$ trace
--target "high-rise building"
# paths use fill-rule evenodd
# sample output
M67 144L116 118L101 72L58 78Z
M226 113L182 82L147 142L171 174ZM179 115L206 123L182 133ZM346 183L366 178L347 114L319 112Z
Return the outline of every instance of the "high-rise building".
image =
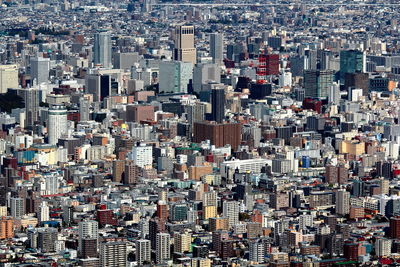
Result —
M153 147L151 146L146 146L145 144L141 144L138 146L133 146L132 151L128 156L129 159L134 161L136 165L142 168L145 166L152 165L153 159L152 150L153 152Z
M146 120L154 120L154 106L150 105L127 105L126 109L127 113L127 119L126 117L127 122L140 122Z
M326 70L322 71L318 70L308 70L304 71L304 78L305 96L308 97L315 97L324 98L328 97L328 94L331 86L334 80L334 71L332 70Z
M174 252L182 253L189 252L191 249L192 238L191 233L187 232L183 232L185 233L174 233Z
M216 64L210 64L203 63L201 64L196 64L193 71L193 88L194 92L201 92L203 88L203 84L211 83L215 83L217 84L221 82L221 78L220 67Z
M264 261L265 249L264 243L260 240L258 240L254 242L249 242L249 259L251 262L255 262L260 263Z
M39 84L48 82L49 78L50 63L50 59L48 58L38 57L34 57L30 59L30 66L31 82L31 86L34 86Z
M345 74L348 73L366 72L366 56L364 52L357 50L345 50L340 52L340 75L341 83L343 84L345 80Z
M348 192L344 189L341 189L336 192L336 212L337 214L344 215L349 214L350 208L350 202L349 204L350 198L350 192Z
M222 64L224 58L223 57L224 37L222 33L211 33L210 36L210 54L213 60L213 63L220 64Z
M48 116L48 126L47 124L48 132L48 143L52 145L56 145L58 141L58 139L63 136L62 135L66 134L68 130L67 117L67 111L65 107L63 106L53 106L49 109Z
M225 92L224 88L216 88L211 90L211 99L212 111L211 116L213 121L220 123L222 122L225 116Z
M23 91L23 96L25 104L25 110L26 114L25 119L25 127L30 128L35 125L35 124L39 119L39 111L40 97L42 93L42 91L36 88L28 88Z
M11 217L1 217L0 220L0 240L11 238L15 237L14 236L14 219Z
M136 241L136 260L139 266L151 262L151 247L150 240L142 239L140 239Z
M111 41L111 37L110 33L106 32L99 32L94 35L93 56L93 60L95 65L99 65L105 68L110 68L111 66L111 50L112 46Z
M93 101L96 102L102 101L107 96L111 95L111 78L109 75L91 74L87 74L85 80L85 92L88 94L92 94L93 96Z
M195 58L197 57L196 53L196 49L194 46L194 26L185 26L179 25L181 26L176 26L175 31L175 43L174 56L174 60L186 62L189 62L193 64L196 64L197 59Z
M228 218L229 223L229 227L233 227L234 225L238 224L239 220L239 210L240 212L239 202L235 201L225 201L223 204L223 216Z
M389 228L390 232L390 237L394 239L396 239L400 238L400 217L394 217L390 218L390 224Z
M156 259L157 263L160 263L164 261L165 260L169 260L170 258L170 235L167 233L157 233L156 238Z
M85 98L81 97L79 100L79 107L80 121L89 121L90 117L90 102Z
M189 62L182 61L160 61L159 84L159 93L188 93L188 87L191 82L193 78L193 63Z
M123 178L124 185L125 184L136 184L138 180L138 178L140 174L140 167L137 165L136 164L134 160L127 160L125 163Z
M194 142L199 143L205 140L210 140L211 144L217 147L222 147L229 144L233 150L237 150L239 145L241 141L241 128L242 128L241 124L235 123L223 123L201 122L194 122Z
M82 240L85 239L98 239L98 222L93 220L86 220L88 221L83 221L79 222L78 226L79 236L79 241L78 243L79 251L82 252Z
M100 248L100 263L102 267L108 267L112 266L119 267L126 266L127 262L127 246L126 242L117 241L115 242L107 242L101 243Z
M10 200L10 204L11 216L14 218L21 218L25 213L25 202L23 198L13 197Z
M58 232L56 228L45 227L37 229L37 238L38 236L37 242L37 246L40 250L42 253L55 252L56 250L56 242L58 234Z
M15 65L0 65L0 94L2 94L6 93L8 88L17 88L18 86L18 66L14 64Z
M392 240L384 238L379 238L381 239L376 240L375 247L376 256L380 257L384 257L392 255L391 254Z
M49 213L49 207L46 201L44 201L40 204L37 218L38 216L38 221L41 222L49 221L50 218Z

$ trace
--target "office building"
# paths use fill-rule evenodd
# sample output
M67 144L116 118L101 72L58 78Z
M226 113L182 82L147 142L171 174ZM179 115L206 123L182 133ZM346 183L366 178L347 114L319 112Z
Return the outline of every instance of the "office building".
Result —
M210 56L212 57L213 61L213 63L218 64L222 64L224 59L223 55L224 39L224 35L221 33L211 33L210 36Z
M140 123L142 121L154 121L155 117L154 112L154 106L150 105L127 105L126 107L127 115L127 119L126 117L127 122L136 122Z
M307 97L326 98L328 97L328 93L332 84L334 80L334 71L330 70L321 71L319 70L306 70L304 73L304 80L305 96Z
M96 66L100 66L104 68L110 68L111 66L111 50L112 46L111 41L111 37L110 33L106 32L99 32L94 35L93 56L93 61Z
M211 90L211 102L212 108L211 119L219 123L223 122L225 115L225 92L224 88L217 88Z
M86 75L85 84L85 92L88 94L92 94L93 96L93 101L96 102L102 101L104 98L111 95L111 77L108 75L92 74L88 74Z
M14 65L0 65L0 94L2 94L7 93L7 89L10 88L17 88L18 86L18 65L12 64Z
M116 242L105 242L101 243L100 248L100 265L103 267L108 267L112 266L117 267L121 267L126 266L127 262L127 246L126 242L118 241L114 241Z
M41 101L41 97L42 91L36 88L29 88L24 90L23 91L23 97L25 104L25 127L28 128L32 128L39 120L39 105Z
M56 145L58 141L59 137L60 138L68 132L67 109L63 106L53 106L49 109L48 116L48 122L47 126L48 132L48 143L52 145Z
M176 26L175 31L175 43L174 56L174 60L185 62L189 62L193 64L196 64L197 58L196 52L196 48L194 46L194 26L184 26L180 25L182 26Z
M50 217L49 212L49 207L46 201L44 201L40 204L38 213L37 215L39 223L49 221Z
M98 239L98 229L99 225L97 221L91 220L86 220L88 221L83 221L79 222L78 226L79 240L78 244L79 250L80 251L82 252L82 240L85 239Z
M345 80L345 74L348 73L366 72L366 56L364 52L357 50L345 50L340 52L340 75L341 83L343 84Z
M97 238L91 238L87 237L89 238L84 238L80 240L80 247L81 245L80 252L80 257L85 258L94 258L98 257L98 250L97 252L98 246L98 242Z
M159 93L188 93L188 87L191 82L193 78L193 63L189 62L173 61L160 61L159 84Z
M135 242L136 244L136 260L139 266L145 264L149 264L151 261L151 247L150 240L142 239L140 239Z
M35 86L40 84L43 83L47 83L49 80L50 60L49 58L37 57L33 57L30 61L30 66L31 82L31 86Z
M198 93L202 91L204 89L203 86L204 84L211 83L217 84L221 82L221 80L220 67L216 64L209 64L204 63L200 64L196 64L193 71L193 90Z
M392 246L392 240L384 238L379 238L375 243L375 248L376 256L381 257L386 257L391 255L392 254L391 250Z
M23 198L13 197L10 200L10 207L11 213L10 213L13 218L21 218L25 213L25 202Z
M255 240L257 241L250 242L249 245L249 261L257 263L260 263L264 262L265 247L263 242L260 240Z
M156 259L157 263L161 263L166 260L169 260L170 258L170 235L167 233L157 233L156 236Z
M396 239L400 238L400 217L392 217L391 219L390 217L390 222L389 226L390 236L391 238Z
M79 107L80 121L89 121L90 119L90 103L86 98L82 97L79 100Z
M224 123L202 122L194 122L194 142L199 143L205 140L210 140L211 144L217 147L222 147L226 145L231 145L233 150L237 150L238 147L241 141L241 131L242 125L238 123Z

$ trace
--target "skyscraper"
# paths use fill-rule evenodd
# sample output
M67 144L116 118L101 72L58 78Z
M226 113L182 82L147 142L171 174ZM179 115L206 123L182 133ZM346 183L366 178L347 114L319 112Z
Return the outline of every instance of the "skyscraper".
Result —
M126 266L127 262L127 246L126 242L105 242L101 244L100 249L100 259L101 265L102 267L119 266Z
M14 218L21 218L25 213L25 205L24 200L23 198L19 198L13 197L10 199L11 211L11 216Z
M190 62L170 61L172 62L164 61L160 62L159 85L159 93L187 93L188 86L193 77L193 64Z
M30 64L31 82L31 86L33 86L41 83L48 82L49 77L50 63L50 58L34 57L30 59Z
M364 52L357 50L346 50L340 52L340 75L341 83L344 83L345 75L347 73L351 73L366 72L366 56Z
M151 247L150 240L142 239L136 241L136 260L138 264L138 265L142 265L147 262L148 263L152 262L151 261Z
M225 114L225 92L224 88L215 88L217 89L212 89L211 94L212 113L211 114L212 120L217 122L220 123L223 121Z
M167 233L157 233L156 238L156 261L159 263L164 262L162 261L166 260L170 259L170 235Z
M1 217L0 220L0 240L6 239L14 237L14 221L12 217Z
M49 205L48 207L47 202L44 201L40 204L38 214L37 216L40 223L41 222L49 221Z
M254 242L249 242L249 260L253 262L257 262L260 263L264 261L265 248L263 242L260 240L258 240Z
M95 65L100 65L105 68L110 68L111 66L111 37L110 33L106 32L99 32L94 35L94 44L93 48L94 56L93 60Z
M18 86L18 66L14 64L15 65L0 65L0 94L6 93L8 88L17 88Z
M334 71L332 70L327 70L323 71L317 70L307 70L305 71L304 72L304 78L305 96L308 97L317 97L324 98L328 97L328 94L334 78Z
M348 192L344 189L341 189L337 191L336 196L336 213L341 215L345 215L349 213L350 209L350 202L349 204L350 198L350 192Z
M90 102L85 98L81 97L79 101L79 107L80 121L87 121L91 118L89 118L90 112Z
M82 240L85 239L89 238L92 239L98 239L98 222L93 220L86 220L88 221L83 221L79 222L78 226L79 236L79 241L78 243L79 251L82 251Z
M228 218L229 223L229 227L233 227L234 225L238 224L239 220L239 203L236 201L225 201L223 204L223 216Z
M188 232L183 232L185 233L174 233L174 252L182 253L190 251L192 235Z
M195 64L197 60L196 57L196 49L194 46L194 26L184 26L180 25L182 26L177 26L175 29L175 40L174 59L178 61L189 62L193 64Z
M68 129L67 120L67 111L65 107L63 106L53 106L49 109L48 120L48 126L47 124L48 132L48 143L52 145L56 145L58 141L58 140L62 135L67 133Z
M23 96L25 104L25 110L26 114L25 121L25 127L29 128L35 125L35 124L39 119L39 111L40 95L42 91L36 88L29 88L24 90Z
M223 41L224 37L222 33L211 33L210 36L210 54L213 60L213 63L220 64L222 64L224 58L223 57Z
M202 85L208 83L212 82L213 83L219 83L221 82L221 78L220 67L216 64L196 64L196 65L193 70L193 91L198 92L202 91Z

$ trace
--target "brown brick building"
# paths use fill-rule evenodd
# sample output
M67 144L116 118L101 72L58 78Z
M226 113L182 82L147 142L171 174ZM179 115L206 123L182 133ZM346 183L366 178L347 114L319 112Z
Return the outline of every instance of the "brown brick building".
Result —
M217 147L222 147L229 144L233 150L237 150L238 147L241 142L241 133L242 125L238 123L221 123L209 122L194 122L194 136L193 138L195 143L200 143L205 140L210 140L211 144Z

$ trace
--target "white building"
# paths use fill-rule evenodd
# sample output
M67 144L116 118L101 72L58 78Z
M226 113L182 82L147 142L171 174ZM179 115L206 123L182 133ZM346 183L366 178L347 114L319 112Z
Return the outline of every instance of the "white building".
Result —
M384 238L380 239L378 239L375 244L375 251L377 256L379 257L383 257L391 255L392 240Z
M170 258L170 235L167 233L157 233L156 238L156 261L159 263L163 262L165 260L169 260Z
M264 257L265 251L264 244L259 240L255 241L257 242L250 242L249 245L249 259L251 262L255 262L260 263L264 261Z
M146 146L145 144L141 144L132 148L132 151L128 156L129 159L134 161L136 165L143 168L145 166L152 165L153 161L152 148L152 146Z
M35 81L37 83L35 84L31 84L31 86L33 86L39 84L48 82L49 78L50 62L50 58L34 57L30 59L30 65L31 81Z
M38 221L41 222L49 221L50 218L49 213L49 207L45 201L40 204L38 213L37 218L38 216Z
M58 141L58 139L62 137L65 134L67 134L68 130L67 111L64 106L54 106L49 109L48 118L48 123L47 127L48 131L48 143L52 145L56 145Z
M228 218L229 223L229 227L233 227L234 225L238 224L239 220L239 213L240 209L239 202L235 201L225 201L223 204L223 216Z
M6 93L8 88L17 88L18 86L18 66L14 64L12 65L0 65L0 94Z
M151 261L151 245L150 240L141 239L136 241L136 260L138 265L143 265L144 262L146 262L150 263Z
M202 86L203 84L212 83L220 83L220 75L221 77L219 65L215 64L196 64L193 71L193 89L195 92L199 92L202 90Z
M12 197L10 200L10 204L11 216L15 218L21 218L25 213L25 209L24 200L25 199Z

